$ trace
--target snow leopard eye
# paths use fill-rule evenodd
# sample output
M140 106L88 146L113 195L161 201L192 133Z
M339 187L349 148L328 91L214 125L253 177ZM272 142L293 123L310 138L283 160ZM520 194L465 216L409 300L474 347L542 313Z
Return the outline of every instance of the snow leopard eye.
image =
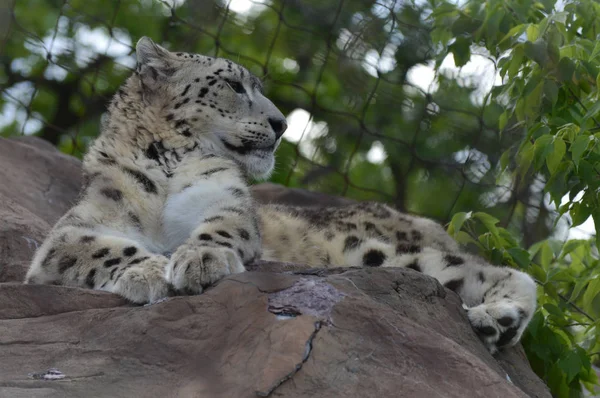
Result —
M226 80L226 82L232 90L239 94L243 94L247 92L246 91L242 84L236 81L228 80Z

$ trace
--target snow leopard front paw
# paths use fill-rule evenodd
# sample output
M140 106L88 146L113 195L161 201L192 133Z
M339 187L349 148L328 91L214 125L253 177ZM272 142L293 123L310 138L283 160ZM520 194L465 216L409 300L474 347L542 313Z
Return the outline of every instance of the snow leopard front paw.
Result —
M500 347L515 345L520 339L524 331L534 314L536 307L536 285L533 279L525 273L511 269L504 273L498 274L496 280L489 280L490 287L483 296L481 304L467 309L467 314L472 326L491 353L497 352Z
M230 249L225 247L214 247L183 245L176 250L166 267L165 274L166 279L179 291L191 294L200 294L208 286L228 275L246 271L243 264L237 253Z
M467 308L467 315L472 326L489 351L493 354L497 352L500 347L515 345L520 339L532 315L534 308L526 310L507 300L502 302L487 304L482 304L472 308Z
M121 295L133 302L141 304L148 303L153 303L171 295L171 288L164 277L164 268L168 260L165 256L155 255L157 256L145 257L141 258L135 265L130 265L119 269L115 269L115 281L111 288L105 289Z

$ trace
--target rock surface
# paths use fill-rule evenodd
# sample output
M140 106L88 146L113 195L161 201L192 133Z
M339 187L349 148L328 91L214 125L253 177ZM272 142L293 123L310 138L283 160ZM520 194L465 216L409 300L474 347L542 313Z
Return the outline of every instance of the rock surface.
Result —
M431 278L405 269L310 269L303 265L266 262L258 263L247 272L226 278L201 296L174 297L150 306L134 306L117 296L102 292L56 286L19 285L33 252L51 226L76 198L80 182L80 164L37 139L0 140L0 295L0 397L124 397L145 396L168 397L498 397L550 397L547 387L533 374L520 347L508 349L495 358L488 353L470 327L458 297ZM345 199L263 184L253 191L262 202L284 202L300 205L313 204L345 204Z
M43 241L44 237L53 224L69 209L77 196L81 183L81 164L77 159L60 153L50 144L40 139L29 137L18 139L0 139L0 282L15 280L23 280L30 260L37 246Z

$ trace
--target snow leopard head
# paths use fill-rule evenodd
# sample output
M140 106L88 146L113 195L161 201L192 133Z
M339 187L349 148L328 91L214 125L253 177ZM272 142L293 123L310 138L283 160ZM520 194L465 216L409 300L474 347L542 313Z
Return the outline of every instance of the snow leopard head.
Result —
M261 81L243 67L227 59L210 57L202 55L180 52L171 52L156 44L150 38L144 37L138 41L136 48L137 62L137 73L142 84L145 100L152 104L159 107L161 116L183 136L196 141L217 154L231 158L240 164L253 178L264 178L270 174L274 165L274 153L287 127L286 119L273 103L263 94Z

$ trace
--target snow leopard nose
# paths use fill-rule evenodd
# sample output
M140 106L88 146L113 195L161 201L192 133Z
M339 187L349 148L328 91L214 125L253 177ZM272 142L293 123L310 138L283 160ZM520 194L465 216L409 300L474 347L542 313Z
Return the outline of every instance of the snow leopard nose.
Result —
M273 118L269 118L268 121L270 125L275 133L277 139L279 139L283 134L287 128L288 127L285 119Z

